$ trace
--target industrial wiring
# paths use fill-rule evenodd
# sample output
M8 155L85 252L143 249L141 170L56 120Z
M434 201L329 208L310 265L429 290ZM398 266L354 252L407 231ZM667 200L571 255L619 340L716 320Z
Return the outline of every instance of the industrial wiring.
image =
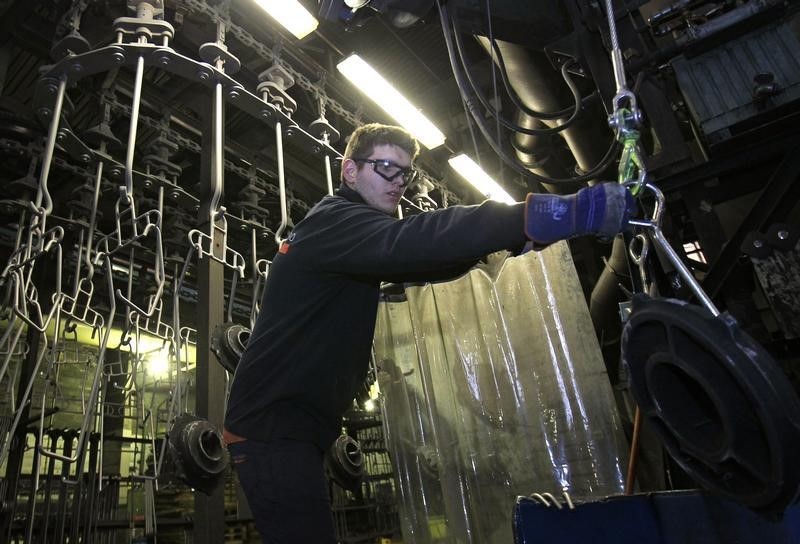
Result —
M503 117L497 109L489 101L474 80L467 66L457 21L453 20L454 40L458 54L464 73L475 95L486 110L493 117L505 128L527 135L552 135L569 128L577 120L581 110L582 101L579 90L569 74L569 68L574 65L574 61L569 60L562 65L561 74L573 95L574 105L571 109L571 114L569 118L558 126L541 129L534 129L523 127Z
M441 0L437 0L441 23L451 65L456 82L468 112L472 117L487 142L495 153L507 164L527 179L535 182L555 185L589 181L595 178L608 167L619 147L616 137L599 163L589 170L575 177L558 179L536 174L527 169L505 151L500 143L492 137L484 117L478 109L474 99L469 93L463 75L459 69L457 55L450 25L450 18L446 7Z
M553 120L565 117L575 110L582 107L596 97L597 93L592 93L588 96L582 98L573 91L573 96L577 99L574 105L555 112L539 112L528 107L524 103L511 85L505 64L501 49L496 40L492 39L490 42L498 61L497 64L499 68L501 77L506 91L513 104L528 115L540 120ZM571 81L564 78L569 87Z

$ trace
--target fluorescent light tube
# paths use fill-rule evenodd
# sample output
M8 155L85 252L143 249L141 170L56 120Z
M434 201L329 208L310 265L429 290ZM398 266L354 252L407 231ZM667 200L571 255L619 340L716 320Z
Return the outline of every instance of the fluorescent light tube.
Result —
M444 143L445 137L443 133L385 79L359 56L354 54L337 64L338 70L346 77L363 93L377 104L399 124L407 130L426 148L432 149Z
M508 204L512 204L516 202L507 192L476 163L469 157L465 154L460 154L449 159L448 162L453 169L488 199L494 200Z
M256 0L256 3L261 7L272 17L290 32L299 39L301 39L315 30L318 25L318 20L310 13L296 0Z

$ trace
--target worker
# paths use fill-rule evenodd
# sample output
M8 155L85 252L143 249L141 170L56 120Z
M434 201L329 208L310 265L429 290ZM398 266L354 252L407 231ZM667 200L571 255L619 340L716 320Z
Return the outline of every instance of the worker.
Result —
M526 201L509 205L490 200L474 206L454 206L397 219L396 211L406 188L420 176L412 164L420 149L414 138L402 128L377 123L358 127L349 138L341 165L341 184L335 194L321 199L281 244L271 266L256 324L234 375L226 412L224 438L257 527L265 544L334 544L335 532L323 462L324 455L341 432L342 415L351 405L358 389L366 377L377 312L381 282L411 282L445 280L462 274L488 254L502 249L519 253L530 240L538 249L556 241L582 235L612 237L625 228L634 203L630 193L620 184L607 183L585 188L572 195L529 194Z

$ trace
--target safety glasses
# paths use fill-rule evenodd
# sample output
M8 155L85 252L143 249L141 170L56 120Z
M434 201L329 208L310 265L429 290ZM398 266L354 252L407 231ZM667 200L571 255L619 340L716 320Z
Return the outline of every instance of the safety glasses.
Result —
M414 182L418 177L419 171L412 167L403 167L389 160L381 159L353 158L352 160L357 163L367 163L372 165L375 172L387 181L391 182L399 176L402 176L403 181L402 186L406 186Z

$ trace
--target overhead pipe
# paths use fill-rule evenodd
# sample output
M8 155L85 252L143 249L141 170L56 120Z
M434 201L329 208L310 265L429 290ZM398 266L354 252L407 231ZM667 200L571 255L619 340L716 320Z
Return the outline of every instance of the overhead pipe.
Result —
M528 108L538 111L558 111L569 107L572 99L567 87L544 54L531 51L523 46L499 40L495 40L503 58L511 87ZM580 171L589 171L602 160L607 150L610 135L604 116L595 111L584 111L574 124L560 133L573 155ZM534 139L522 138L523 135L517 135L514 143L522 143L523 152L517 151L518 157L524 162L530 162L530 156L533 151L531 144L539 143ZM478 42L491 55L493 46L487 37L477 36ZM541 123L549 127L557 127L561 120L542 120ZM532 123L524 119L529 116L521 113L517 120L523 125ZM567 174L575 175L581 172Z
M553 136L524 134L518 132L513 136L511 143L520 162L529 170L538 175L551 178L562 179L569 177L570 173L564 168L554 153ZM516 117L516 123L523 128L538 129L547 127L542 121L531 116L520 110ZM560 193L564 194L574 192L581 188L582 184L575 183L574 187L569 184L563 184L555 185L542 183L543 188L552 193Z

